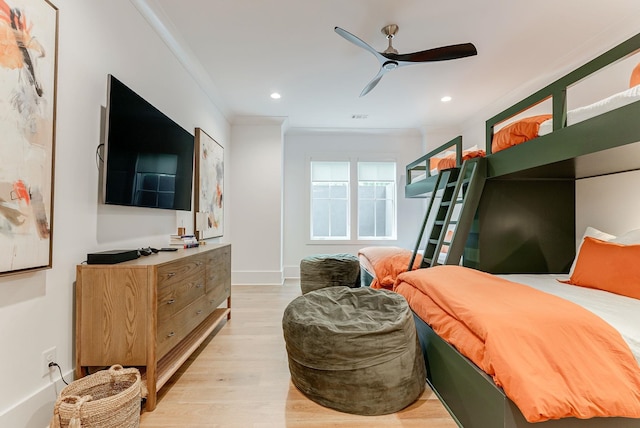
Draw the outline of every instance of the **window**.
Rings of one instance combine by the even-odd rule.
[[[396,186],[395,179],[395,163],[389,162],[358,162],[358,239],[387,239],[395,237],[395,200],[395,190]]]
[[[349,239],[349,186],[350,166],[349,162],[311,162],[311,169],[311,239]]]
[[[310,236],[311,240],[387,240],[396,238],[396,162],[318,161],[311,161],[311,205]],[[357,231],[357,237],[352,236],[351,230]],[[353,199],[350,195],[357,195]]]

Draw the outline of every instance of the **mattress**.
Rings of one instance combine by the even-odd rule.
[[[631,350],[636,360],[640,364],[640,316],[640,300],[600,290],[565,284],[557,280],[568,280],[568,275],[513,274],[508,275],[496,275],[511,281],[517,282],[560,297],[579,305],[597,315],[618,331]]]
[[[631,103],[640,100],[640,84],[631,88],[613,95],[589,105],[567,111],[567,126],[583,121]],[[552,122],[552,118],[541,123],[539,128],[538,135],[541,136],[551,133],[553,129]]]

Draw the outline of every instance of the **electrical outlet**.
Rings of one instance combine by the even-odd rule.
[[[52,347],[42,352],[41,359],[42,375],[43,377],[48,376],[55,367],[49,367],[49,363],[56,362],[56,347]]]

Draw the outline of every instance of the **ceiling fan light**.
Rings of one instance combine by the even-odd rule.
[[[274,92],[270,94],[270,97],[275,100],[279,99],[281,98],[281,94],[278,93],[278,92]]]

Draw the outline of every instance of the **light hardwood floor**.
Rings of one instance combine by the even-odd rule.
[[[456,424],[428,386],[418,401],[398,413],[379,416],[361,416],[344,413],[323,407],[306,398],[291,384],[281,324],[282,314],[288,303],[300,294],[299,282],[289,281],[283,286],[232,286],[232,318],[221,327],[215,336],[209,338],[160,391],[158,404],[154,412],[143,412],[140,427],[147,428],[241,427],[245,428],[288,427],[320,428],[331,427],[410,427],[455,428]]]

